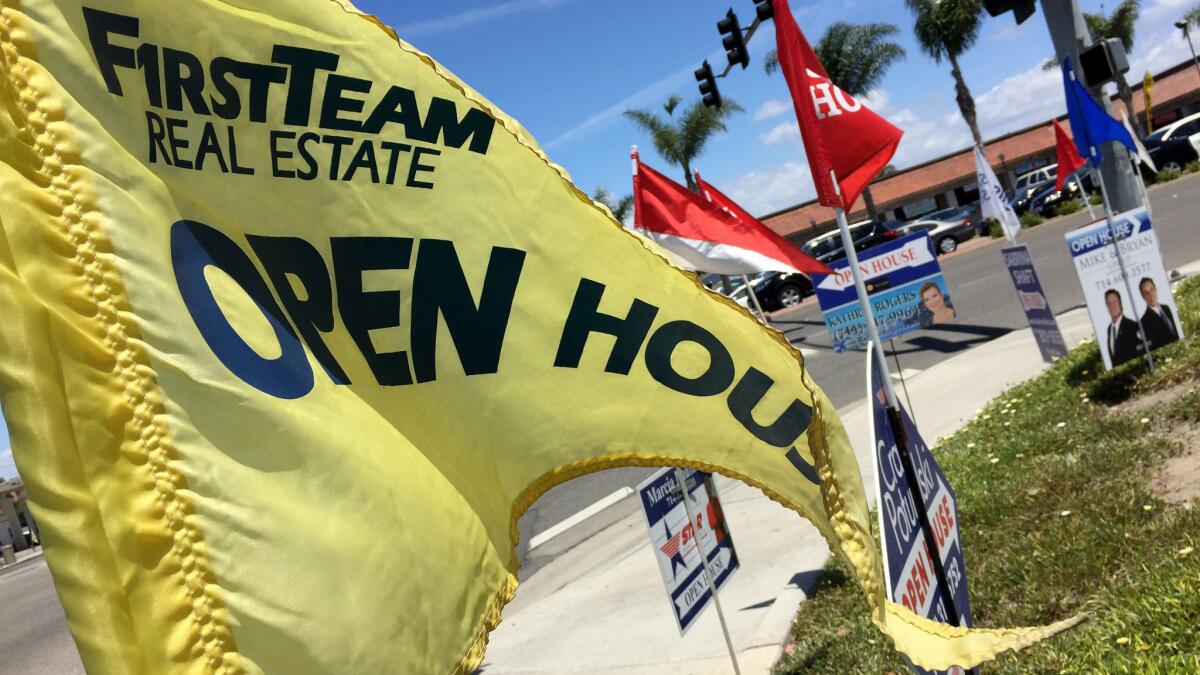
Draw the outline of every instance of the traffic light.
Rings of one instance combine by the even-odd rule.
[[[731,66],[740,64],[743,69],[747,67],[749,62],[748,52],[743,33],[738,19],[733,10],[729,9],[724,19],[720,20],[717,24],[718,29],[724,37],[722,43],[726,50],[728,61]]]
[[[774,13],[772,0],[754,0],[756,7],[756,16],[759,21],[766,21],[772,19]]]
[[[1036,4],[1035,0],[984,0],[984,5],[989,14],[994,17],[999,16],[1010,11],[1014,12],[1015,20],[1018,25],[1030,17],[1034,13]]]
[[[721,99],[713,72],[709,63],[706,59],[701,67],[695,71],[695,77],[699,84],[699,90],[701,94],[704,105],[719,108],[721,107]]]
[[[1119,38],[1110,38],[1098,42],[1079,52],[1079,67],[1085,83],[1089,86],[1094,87],[1114,79],[1117,74],[1127,72],[1129,67],[1123,43]]]

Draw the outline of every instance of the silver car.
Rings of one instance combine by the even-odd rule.
[[[937,251],[942,254],[948,254],[956,250],[959,244],[973,238],[977,233],[969,218],[960,218],[949,220],[919,219],[906,224],[897,231],[901,236],[905,236],[922,232],[927,232],[932,240]]]

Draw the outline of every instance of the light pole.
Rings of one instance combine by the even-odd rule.
[[[1198,74],[1200,74],[1200,61],[1197,60],[1196,53],[1192,42],[1190,38],[1189,22],[1186,20],[1176,21],[1174,25],[1181,30],[1189,45],[1189,48],[1193,57],[1193,62],[1197,70]]]

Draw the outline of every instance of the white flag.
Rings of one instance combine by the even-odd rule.
[[[1138,136],[1134,131],[1124,111],[1120,111],[1121,119],[1123,125],[1128,132],[1136,147],[1138,158],[1151,169],[1151,171],[1157,173],[1158,170]]]
[[[1017,233],[1021,228],[1020,221],[1006,198],[1005,192],[996,177],[991,167],[987,162],[979,148],[974,149],[978,187],[979,191],[983,219],[993,218],[1000,223],[1008,240],[1014,241]]]

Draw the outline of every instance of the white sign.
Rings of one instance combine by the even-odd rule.
[[[1105,366],[1111,368],[1144,355],[1139,327],[1152,350],[1185,337],[1163,264],[1157,239],[1146,210],[1139,208],[1114,216],[1114,227],[1117,231],[1133,297],[1131,297],[1122,276],[1106,222],[1100,221],[1067,233],[1066,238],[1088,308]]]
[[[1017,234],[1021,228],[1020,221],[1005,196],[1005,193],[996,176],[977,146],[974,150],[982,216],[985,219],[995,219],[1000,223],[1006,236],[1010,241],[1014,241]]]
[[[663,469],[639,485],[638,491],[646,518],[651,542],[670,601],[673,615],[682,634],[688,629],[713,598],[701,561],[702,552],[719,591],[739,564],[710,474],[690,469],[679,470],[688,486],[689,505],[685,506],[674,469]],[[696,520],[692,523],[687,515],[689,507]],[[712,486],[711,496],[705,485]]]

